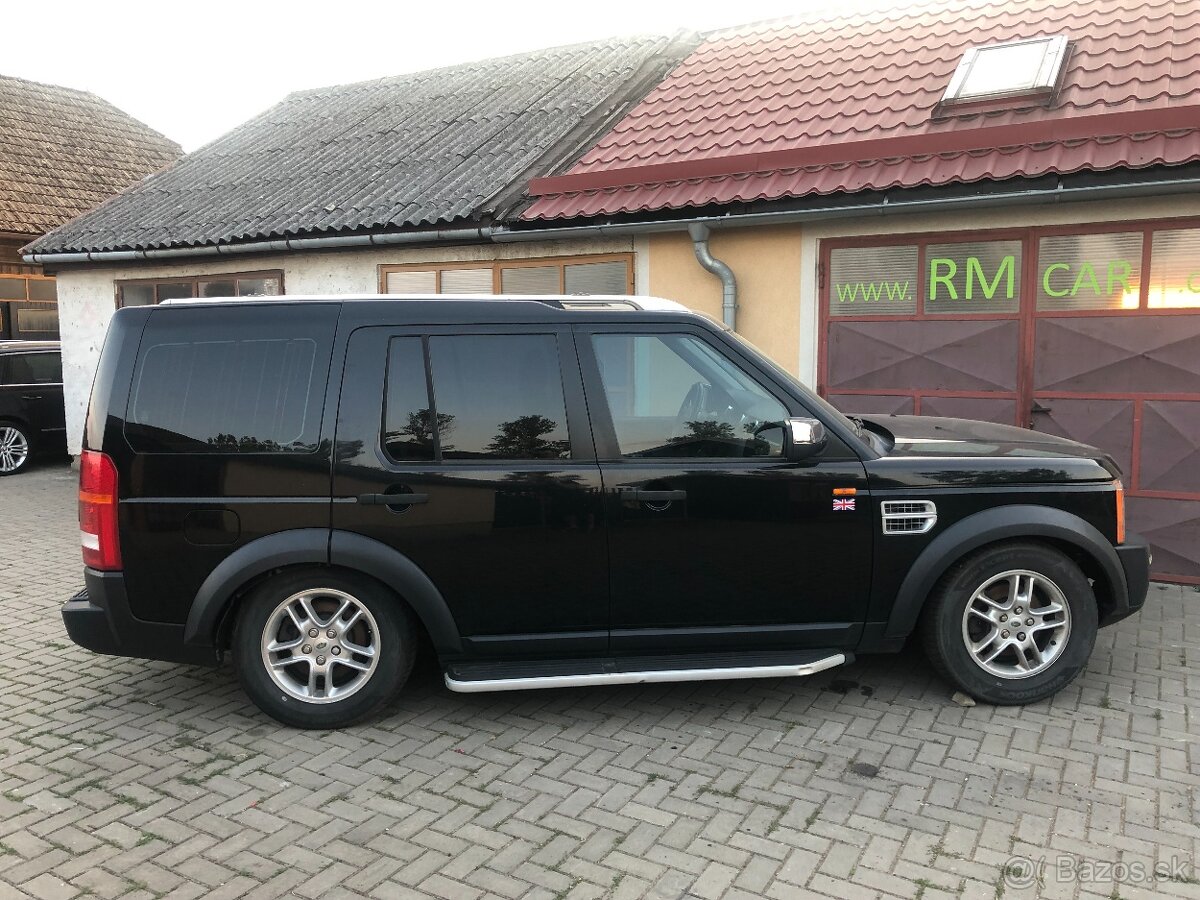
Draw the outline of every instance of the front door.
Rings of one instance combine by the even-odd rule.
[[[337,428],[333,528],[356,532],[390,545],[417,565],[443,595],[468,651],[485,656],[591,654],[607,650],[608,624],[607,560],[600,481],[570,332],[548,327],[538,334],[495,327],[416,328],[367,327],[354,331],[349,340]],[[355,502],[370,496],[399,493],[415,499],[412,503]]]
[[[596,326],[577,333],[604,482],[610,539],[612,594],[612,647],[615,652],[703,649],[835,647],[853,643],[864,621],[869,584],[872,533],[864,467],[851,450],[834,437],[820,456],[798,464],[782,459],[783,419],[811,414],[777,389],[733,346],[702,330],[674,326]]]

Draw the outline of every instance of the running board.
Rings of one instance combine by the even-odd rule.
[[[853,655],[847,652],[820,651],[810,652],[779,651],[739,654],[699,654],[664,657],[613,658],[578,660],[554,660],[523,662],[461,663],[448,666],[444,676],[446,685],[451,691],[467,693],[592,686],[808,676],[853,661]]]

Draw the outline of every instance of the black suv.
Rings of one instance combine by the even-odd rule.
[[[66,454],[65,419],[60,349],[58,342],[17,341],[7,342],[0,341],[0,477],[23,472],[36,452]]]
[[[1069,683],[1087,663],[1098,629],[1140,609],[1148,587],[1148,546],[1123,530],[1123,489],[1113,460],[1094,448],[1021,429],[961,420],[907,417],[847,418],[727,330],[666,300],[562,297],[530,299],[320,298],[121,309],[113,319],[95,378],[81,460],[80,515],[87,587],[62,609],[71,639],[98,652],[212,665],[229,651],[248,695],[268,714],[293,726],[326,728],[347,724],[382,706],[403,686],[424,631],[454,691],[806,675],[844,663],[858,652],[896,651],[915,630],[937,669],[959,688],[985,701],[1011,705],[1045,698]]]

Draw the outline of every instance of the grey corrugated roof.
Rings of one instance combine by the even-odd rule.
[[[28,246],[27,251],[41,253],[140,249],[203,245],[332,233],[356,233],[447,224],[459,221],[499,221],[523,203],[527,180],[571,161],[696,45],[694,35],[609,39],[348,85],[298,92],[229,133]]]
[[[39,235],[60,225],[182,156],[177,144],[98,97],[87,92],[0,75],[0,231]]]

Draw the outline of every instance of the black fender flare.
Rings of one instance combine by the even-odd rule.
[[[416,564],[394,549],[376,540],[349,532],[312,528],[280,532],[250,542],[228,556],[205,579],[195,597],[184,630],[185,645],[208,647],[215,645],[218,628],[235,592],[252,579],[273,569],[302,564],[333,565],[358,571],[375,579],[400,594],[410,605],[424,626],[439,653],[458,653],[462,650],[461,637],[451,612],[436,587]]]
[[[1126,598],[1128,591],[1125,573],[1113,545],[1092,525],[1078,516],[1054,507],[1018,504],[991,508],[972,515],[954,524],[932,541],[913,563],[898,592],[885,631],[885,638],[906,638],[914,628],[927,598],[939,579],[952,564],[979,547],[1004,540],[1048,538],[1074,546],[1094,560],[1107,583],[1109,597]]]
[[[438,654],[456,654],[462,652],[461,636],[453,616],[444,598],[428,576],[411,560],[390,546],[366,536],[346,531],[334,530],[330,536],[330,564],[359,571],[374,578],[395,591],[408,603],[425,628]]]
[[[300,564],[329,564],[329,530],[320,528],[306,528],[279,532],[253,540],[239,548],[219,563],[202,583],[193,601],[185,626],[183,640],[186,645],[215,646],[218,626],[235,592],[250,580],[273,569]]]

